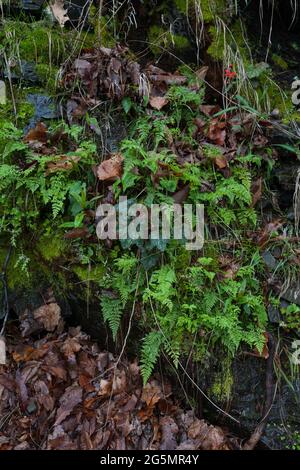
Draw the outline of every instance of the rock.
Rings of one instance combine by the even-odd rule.
[[[266,376],[265,377],[266,364],[266,360],[250,357],[235,359],[233,368],[234,382],[230,412],[233,416],[238,418],[243,428],[251,433],[261,420],[266,388],[265,384]],[[277,390],[270,413],[267,426],[262,437],[262,443],[272,449],[285,449],[287,444],[284,439],[286,439],[286,427],[288,427],[290,436],[296,435],[300,425],[300,410],[299,406],[300,398],[300,379],[289,377],[291,383],[289,385],[282,375],[280,378],[280,385]],[[289,365],[287,360],[285,366],[285,373],[289,374]],[[283,358],[281,358],[281,365],[284,362]],[[276,377],[274,372],[274,380],[276,383]]]
[[[279,324],[281,321],[281,317],[280,312],[278,308],[272,305],[269,305],[268,308],[268,317],[270,322],[275,324]]]
[[[270,116],[274,119],[280,119],[280,110],[277,108],[276,108],[271,112]]]
[[[274,257],[270,252],[271,251],[266,250],[266,251],[262,253],[262,257],[266,265],[270,270],[274,270],[276,267],[278,263]]]
[[[35,107],[35,113],[33,117],[30,121],[28,126],[23,130],[27,133],[30,129],[34,128],[37,123],[41,120],[48,119],[56,119],[59,115],[57,107],[52,98],[47,95],[37,94],[29,94],[27,97],[27,101]]]
[[[300,306],[300,284],[297,285],[292,287],[290,287],[283,295],[282,293],[282,298],[288,301],[289,302],[297,305]]]
[[[0,80],[0,105],[5,105],[6,103],[6,87],[5,82]]]
[[[295,188],[296,179],[298,171],[300,168],[300,163],[296,162],[292,162],[290,160],[287,164],[283,164],[278,168],[274,170],[274,176],[281,188],[286,191],[290,191],[294,192]]]

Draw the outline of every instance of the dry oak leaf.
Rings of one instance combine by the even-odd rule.
[[[61,317],[61,311],[60,306],[56,303],[49,303],[42,306],[33,311],[33,315],[34,319],[38,321],[38,323],[42,325],[47,331],[53,331],[58,325],[59,321]]]
[[[218,156],[214,159],[214,162],[217,167],[217,168],[222,169],[226,168],[228,165],[228,163],[226,157],[222,155]]]
[[[157,96],[154,96],[150,97],[149,103],[151,107],[159,111],[160,110],[169,102],[167,98],[165,97]]]
[[[219,119],[212,119],[209,126],[208,130],[207,137],[217,145],[222,146],[224,145],[226,136],[226,132],[225,127],[226,127],[226,123],[218,120]]]
[[[66,357],[68,358],[74,355],[74,353],[80,352],[81,346],[77,339],[75,338],[67,338],[63,343],[61,350]]]
[[[65,389],[65,393],[61,397],[59,401],[60,405],[59,409],[57,410],[56,419],[54,426],[56,426],[63,422],[70,414],[77,405],[82,402],[83,391],[81,387],[77,385],[72,385]]]
[[[45,174],[47,175],[60,171],[69,170],[73,168],[74,164],[78,163],[80,160],[80,156],[72,155],[74,156],[60,155],[54,161],[48,162],[46,166],[46,170]]]
[[[111,158],[102,162],[97,168],[97,175],[99,180],[104,181],[113,181],[121,177],[122,175],[122,165],[124,160],[123,156],[119,153],[115,153],[117,154],[113,154]]]
[[[50,6],[50,7],[52,11],[53,15],[58,22],[61,27],[63,27],[66,22],[70,19],[67,14],[67,9],[64,8],[64,0],[55,0]]]
[[[154,407],[156,403],[158,403],[162,397],[162,391],[160,386],[158,382],[154,380],[151,380],[153,381],[147,383],[143,388],[141,400],[145,402],[146,403],[148,407]]]

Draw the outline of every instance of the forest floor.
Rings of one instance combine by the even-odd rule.
[[[228,430],[210,425],[205,421],[197,418],[192,410],[183,410],[173,394],[171,384],[158,373],[143,387],[139,366],[136,361],[129,362],[125,357],[115,357],[109,352],[100,350],[98,345],[82,332],[80,327],[65,327],[61,319],[53,332],[46,332],[37,339],[32,336],[21,336],[19,327],[15,324],[11,324],[7,333],[7,356],[6,365],[0,365],[0,450],[26,450],[30,449],[69,450],[113,449],[118,450],[226,450],[240,447],[239,440],[231,436]],[[22,320],[25,327],[28,320],[25,315]],[[52,303],[52,312],[56,309]],[[40,318],[46,313],[46,308]]]

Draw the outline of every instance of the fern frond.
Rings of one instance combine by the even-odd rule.
[[[143,343],[141,353],[141,373],[143,380],[144,385],[146,384],[150,377],[152,373],[160,353],[160,350],[163,339],[161,333],[156,331],[152,331],[143,339]]]
[[[115,340],[117,335],[118,330],[120,325],[121,319],[123,312],[123,305],[120,299],[112,298],[105,294],[101,299],[101,303],[102,313],[104,319],[109,325],[112,332],[113,339]]]

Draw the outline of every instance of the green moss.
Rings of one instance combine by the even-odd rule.
[[[32,255],[28,253],[22,253],[22,256],[28,260],[26,266],[20,262],[20,252],[16,251],[13,251],[10,257],[6,272],[7,283],[9,290],[13,291],[22,289],[26,289],[30,288],[33,284],[33,272],[35,273],[34,275],[36,276],[39,269]],[[0,251],[0,263],[2,267],[7,255],[7,249],[1,248]]]
[[[179,35],[175,35],[171,34],[169,30],[166,30],[159,26],[155,25],[150,27],[148,35],[149,46],[153,54],[156,55],[161,54],[165,50],[170,50],[174,49],[176,50],[180,50],[188,48],[190,44],[188,40],[185,36]]]
[[[222,371],[216,375],[214,382],[210,389],[210,392],[214,398],[218,400],[223,402],[230,399],[232,388],[234,381],[232,372],[231,367],[231,358],[226,358],[223,362],[222,367]]]
[[[94,5],[92,5],[89,10],[89,22],[93,29],[93,32],[88,33],[84,35],[84,47],[94,47],[98,40],[101,36],[101,42],[103,46],[108,47],[113,47],[116,45],[116,41],[114,37],[114,33],[109,28],[113,26],[113,22],[110,21],[108,17],[104,16],[103,15],[99,21],[98,8]]]
[[[275,54],[273,54],[272,57],[273,62],[279,67],[283,70],[287,70],[289,67],[288,63],[281,57],[279,55]]]
[[[190,5],[190,0],[174,0],[174,2],[177,8],[180,12],[185,14]]]
[[[78,265],[73,268],[73,270],[79,278],[81,280],[85,282],[89,281],[96,282],[100,282],[103,277],[105,273],[105,269],[103,265],[98,265],[94,267],[90,268],[89,267],[89,266]]]
[[[14,57],[29,62],[42,63],[46,64],[51,63],[55,63],[59,64],[63,59],[65,52],[65,43],[67,43],[67,33],[64,33],[60,30],[50,26],[46,22],[40,21],[32,23],[27,23],[20,21],[7,20],[3,23],[3,27],[0,35],[0,39],[8,57]]]
[[[223,17],[226,10],[226,1],[224,0],[201,0],[200,5],[204,22],[211,22],[216,18],[214,17],[219,16]]]
[[[36,67],[36,72],[41,83],[43,83],[45,88],[50,92],[55,92],[56,88],[56,84],[57,80],[56,80],[59,69],[56,67],[52,66],[52,67],[46,64],[37,64]]]
[[[59,258],[65,253],[67,248],[67,244],[65,240],[59,235],[55,236],[53,235],[44,235],[39,241],[36,246],[37,249],[43,258],[48,261]]]

